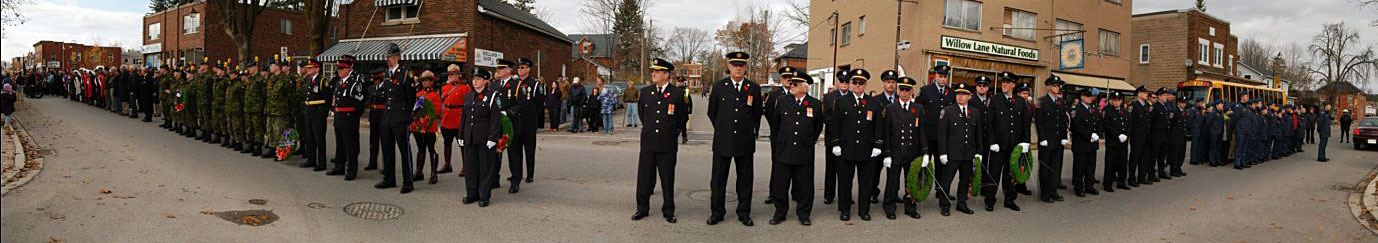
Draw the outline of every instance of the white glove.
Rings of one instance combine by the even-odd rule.
[[[997,154],[1000,150],[1000,146],[997,144],[993,144],[990,146],[990,150],[993,152],[997,152]]]
[[[877,157],[883,152],[878,148],[873,148],[872,152],[870,157],[875,158],[873,157]]]
[[[1045,148],[1047,145],[1047,141],[1045,140],[1043,140],[1038,143],[1040,146],[1044,146]]]
[[[1122,134],[1118,135],[1119,142],[1126,142],[1128,138],[1126,135]]]
[[[832,154],[836,156],[840,156],[842,151],[840,147],[841,146],[834,146],[831,151],[832,151]]]
[[[973,156],[976,158],[976,159],[984,161],[982,158],[983,158],[983,156],[978,154]]]
[[[1021,149],[1021,151],[1030,152],[1029,148],[1030,146],[1030,144],[1028,143],[1021,143],[1016,146],[1019,146]]]
[[[924,155],[922,158],[921,163],[921,167],[927,167],[929,164],[931,160],[931,156],[927,155]]]
[[[500,111],[500,114],[505,116],[509,114],[505,111]]]
[[[491,149],[495,147],[497,143],[495,142],[489,141],[486,143],[487,147],[487,148]]]
[[[885,168],[890,168],[892,164],[892,158],[890,157],[885,157],[882,161]]]
[[[459,139],[458,142],[459,146],[462,146],[460,147],[464,146],[465,143],[463,139]]]
[[[1061,142],[1061,144],[1066,145],[1070,145],[1070,140],[1066,139],[1062,139]]]
[[[1091,133],[1091,137],[1090,141],[1093,142],[1098,142],[1100,140],[1100,136],[1099,138],[1098,134],[1093,133],[1092,135]]]
[[[948,161],[948,156],[944,154],[940,156],[940,161],[944,166]]]

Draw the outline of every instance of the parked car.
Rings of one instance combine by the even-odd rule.
[[[1362,149],[1366,146],[1378,147],[1378,117],[1368,117],[1360,120],[1357,124],[1353,131],[1344,131],[1347,132],[1352,132],[1353,143],[1356,150]]]

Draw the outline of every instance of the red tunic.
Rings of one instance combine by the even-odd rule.
[[[443,112],[441,126],[445,129],[459,129],[461,125],[460,121],[462,116],[464,100],[467,95],[472,89],[471,85],[457,84],[449,84],[442,87],[443,107]]]
[[[427,117],[423,117],[414,120],[410,127],[410,131],[424,133],[436,133],[438,130],[438,126],[436,118]],[[440,99],[439,93],[431,89],[421,89],[415,94],[419,98],[423,98],[430,101],[437,112],[440,111],[441,105],[436,101]]]

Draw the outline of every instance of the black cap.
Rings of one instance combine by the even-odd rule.
[[[964,83],[958,83],[953,85],[953,91],[959,94],[964,94],[962,93],[969,95],[973,93],[972,88],[971,86]]]
[[[485,79],[491,79],[492,75],[493,74],[489,71],[485,69],[479,68],[475,68],[473,75],[475,77],[479,77]]]
[[[1017,75],[1011,72],[1005,71],[1006,72],[1002,72],[997,75],[999,81],[1004,82],[1013,82],[1017,81],[1018,77]]]
[[[675,67],[672,63],[663,59],[659,58],[653,58],[650,68],[651,70],[666,71],[674,71]]]
[[[344,55],[340,57],[340,58],[337,62],[337,68],[350,68],[354,67],[355,57],[351,55]]]
[[[885,70],[887,71],[883,71],[880,77],[882,81],[898,81],[899,77],[899,73],[893,70]]]
[[[517,65],[525,65],[529,67],[532,66],[534,66],[534,62],[531,60],[527,58],[518,58],[516,62]]]
[[[1099,92],[1096,88],[1085,88],[1087,89],[1083,89],[1080,93],[1081,96],[1097,96]]]
[[[982,85],[989,86],[991,82],[991,80],[989,77],[983,76],[978,76],[980,77],[975,78],[975,84],[978,85]]]
[[[499,69],[504,69],[511,68],[516,65],[510,60],[502,59],[498,59],[497,62],[496,68]]]
[[[1046,77],[1044,84],[1047,86],[1055,86],[1053,85],[1060,86],[1066,83],[1058,76],[1054,75],[1050,75],[1047,79]]]
[[[851,73],[851,75],[848,80],[852,82],[857,79],[861,79],[861,82],[864,83],[869,80],[871,76],[867,70],[863,69],[853,69],[850,73]]]
[[[388,54],[389,56],[394,55],[399,55],[403,52],[402,51],[399,46],[395,43],[389,43],[388,50]]]
[[[813,78],[809,75],[806,73],[801,72],[797,71],[793,71],[788,80],[790,82],[801,82],[807,84],[813,84]]]
[[[1142,85],[1140,86],[1138,86],[1135,91],[1137,92],[1135,93],[1150,92],[1146,87],[1147,86]]]
[[[778,72],[782,79],[788,80],[790,78],[796,75],[797,70],[795,68],[788,66],[786,66],[779,69]]]
[[[1015,89],[1014,92],[1020,92],[1031,91],[1030,86],[1031,85],[1024,83],[1020,83],[1022,84],[1018,84]]]
[[[1164,94],[1168,92],[1168,89],[1164,87],[1163,88],[1159,88],[1154,94],[1158,94],[1159,95]]]
[[[747,65],[749,61],[750,57],[748,53],[737,51],[739,52],[733,52],[727,53],[725,57],[730,65]]]
[[[916,85],[917,85],[917,81],[912,78],[908,77],[900,77],[897,82],[897,86],[900,87],[907,87],[911,88]]]
[[[849,83],[851,72],[850,70],[840,70],[840,71],[836,73],[836,79],[839,81],[843,81],[843,83]]]
[[[947,74],[949,73],[951,69],[949,66],[945,65],[938,65],[931,68],[930,73],[939,74]]]

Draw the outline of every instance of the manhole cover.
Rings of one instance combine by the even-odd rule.
[[[307,204],[307,207],[314,209],[322,209],[327,208],[329,207],[324,204],[320,203],[311,203]]]
[[[610,146],[614,146],[618,145],[623,142],[621,141],[593,141],[595,142],[591,142],[595,145]]]
[[[210,212],[204,212],[202,213],[214,215],[224,220],[236,223],[240,225],[259,226],[270,224],[279,219],[279,216],[269,210],[240,210],[238,211]]]
[[[262,199],[251,199],[247,201],[251,204],[258,205],[266,205],[267,201],[268,200]]]
[[[382,220],[395,219],[404,213],[403,209],[394,205],[371,202],[359,202],[347,205],[343,209],[347,214],[359,218],[377,220]]]
[[[689,198],[701,201],[710,201],[711,197],[711,190],[695,190],[688,193]],[[735,202],[737,197],[735,193],[729,191],[725,193],[725,197],[724,202]]]

